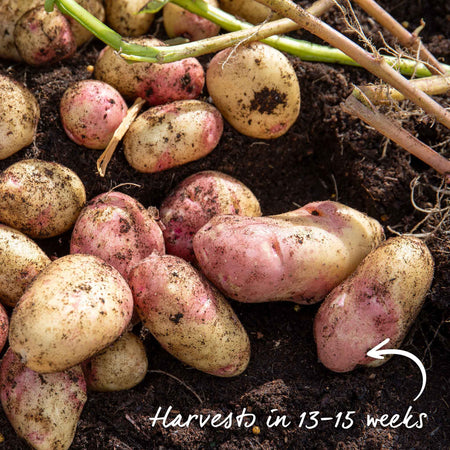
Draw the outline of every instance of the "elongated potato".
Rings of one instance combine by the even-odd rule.
[[[132,290],[136,308],[145,326],[168,352],[185,363],[197,369],[216,376],[227,377],[238,375],[244,371],[249,361],[250,353],[249,339],[245,330],[229,304],[217,290],[197,271],[188,263],[180,258],[169,255],[160,256],[153,254],[132,269],[129,279],[129,283]]]
[[[138,37],[148,33],[154,19],[154,14],[144,13],[139,14],[139,12],[148,2],[148,0],[105,0],[106,20],[107,24],[116,31],[123,36],[130,37]]]
[[[207,277],[229,297],[242,302],[261,302],[283,300],[288,300],[303,304],[310,304],[321,300],[354,270],[362,259],[383,240],[384,234],[381,225],[375,220],[347,206],[331,201],[311,203],[297,210],[276,216],[266,217],[215,216],[194,235],[193,245],[198,264]]]
[[[351,371],[359,365],[376,366],[385,363],[386,359],[372,359],[365,354],[388,337],[390,341],[385,348],[398,348],[422,307],[426,294],[432,282],[434,265],[432,257],[426,245],[417,239],[409,237],[396,237],[388,240],[368,255],[361,263],[353,274],[331,292],[320,307],[314,322],[314,333],[319,359],[328,368],[337,372]]]

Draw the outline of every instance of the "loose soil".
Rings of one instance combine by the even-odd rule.
[[[232,303],[250,336],[252,351],[251,363],[243,375],[230,379],[215,378],[185,366],[162,350],[152,336],[141,329],[148,351],[150,369],[144,381],[131,391],[112,393],[90,393],[71,449],[225,449],[442,449],[450,447],[449,408],[449,341],[448,324],[450,296],[450,258],[449,219],[436,229],[442,217],[436,214],[418,228],[415,232],[434,232],[426,239],[436,261],[435,278],[426,303],[402,347],[422,359],[427,371],[427,386],[420,398],[413,402],[422,384],[418,367],[408,358],[397,356],[380,368],[356,370],[345,374],[332,373],[318,363],[312,333],[312,325],[317,306],[299,307],[290,303],[280,303],[249,305]],[[208,157],[176,169],[153,175],[139,174],[129,167],[119,147],[103,179],[96,172],[97,152],[79,147],[67,138],[60,124],[58,106],[62,93],[74,81],[90,77],[87,66],[94,63],[102,44],[94,40],[66,63],[43,69],[1,61],[0,70],[25,83],[39,99],[42,115],[34,144],[0,163],[0,170],[23,158],[35,157],[64,164],[74,170],[83,180],[89,198],[123,183],[134,184],[118,188],[148,206],[158,206],[175,185],[189,175],[205,169],[219,170],[234,176],[249,186],[260,200],[264,214],[280,213],[312,201],[333,199],[364,211],[382,222],[389,237],[395,232],[408,232],[426,216],[412,206],[410,182],[420,175],[415,201],[423,208],[433,208],[436,202],[435,187],[440,187],[441,180],[432,169],[341,111],[340,104],[351,92],[353,85],[376,80],[362,69],[302,62],[291,57],[301,85],[302,106],[299,118],[287,134],[273,141],[259,141],[244,137],[227,125],[219,145]],[[427,24],[421,35],[431,51],[445,62],[450,63],[450,3],[446,0],[388,2],[380,2],[398,19],[409,22],[409,29],[414,30],[423,18]],[[204,426],[195,421],[188,427],[166,427],[150,422],[160,406],[163,414],[172,406],[171,419],[178,412],[186,418],[190,414],[239,414],[244,408],[255,415],[259,431],[234,424],[231,428]],[[416,114],[411,105],[402,104],[407,114],[396,111],[394,116],[403,118],[403,125],[425,142],[450,157],[450,132],[425,116]],[[414,420],[399,427],[368,426],[366,417],[398,414],[403,418],[410,406]],[[0,448],[24,450],[28,446],[17,437],[5,416],[0,412],[0,431],[4,438]],[[67,254],[70,234],[39,242],[51,257]],[[378,46],[382,43],[377,24],[359,14],[365,32]],[[340,13],[334,10],[325,16],[327,22],[344,31],[345,27]],[[268,415],[284,415],[291,425],[267,427]],[[320,417],[333,417],[331,421],[320,421],[315,428],[309,412],[320,411]],[[346,429],[341,426],[348,411],[353,411],[354,424]],[[412,426],[421,413],[428,414],[422,428]],[[440,97],[440,103],[449,107],[449,97]],[[384,32],[388,44],[395,45],[394,41]],[[303,427],[297,426],[305,412]],[[206,65],[209,57],[200,59]],[[342,412],[340,424],[335,425]]]

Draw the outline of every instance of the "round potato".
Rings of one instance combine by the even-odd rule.
[[[144,35],[149,31],[154,19],[154,14],[145,13],[139,14],[139,12],[148,2],[148,0],[105,0],[106,17],[106,21],[109,26],[123,36],[130,37],[136,37]]]
[[[244,19],[253,24],[258,24],[268,20],[274,20],[280,17],[268,7],[254,0],[220,0],[220,5],[223,10],[229,13]]]
[[[215,105],[231,125],[242,134],[259,139],[271,139],[276,138],[286,133],[296,120],[300,109],[300,90],[295,71],[287,58],[279,51],[263,43],[256,42],[232,48],[228,48],[216,54],[208,66],[206,77],[207,89]]]

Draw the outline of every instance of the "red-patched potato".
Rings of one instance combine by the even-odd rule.
[[[130,274],[129,283],[132,290],[136,308],[145,326],[168,352],[185,363],[199,370],[216,376],[229,377],[238,375],[244,371],[248,364],[250,356],[250,347],[247,333],[229,304],[221,294],[197,271],[188,263],[182,259],[171,255],[159,255],[153,254],[134,267]]]
[[[39,105],[35,97],[26,87],[10,78],[0,74],[0,159],[5,159],[33,142],[35,135],[40,115],[40,110]]]
[[[352,275],[330,293],[320,307],[314,321],[314,333],[319,359],[327,368],[336,372],[345,372],[353,370],[359,365],[370,366],[377,366],[384,363],[387,359],[374,359],[367,356],[367,352],[388,338],[391,340],[383,348],[399,348],[423,304],[424,299],[432,281],[434,265],[432,257],[426,245],[418,239],[403,236],[390,239],[378,247],[365,258]]]
[[[25,292],[16,306],[11,317],[9,337],[10,347],[16,352],[27,367],[41,373],[49,373],[65,370],[86,360],[112,343],[126,330],[133,312],[133,298],[127,283],[117,270],[99,258],[91,255],[76,254],[62,257],[54,261],[39,274]]]
[[[257,199],[248,187],[239,181],[228,175],[215,171],[203,171],[189,177],[177,186],[163,202],[160,209],[160,218],[163,225],[163,233],[168,253],[181,257],[188,261],[194,261],[195,257],[192,245],[192,240],[195,233],[215,215],[224,214],[236,214],[246,216],[261,216],[261,209]]]
[[[0,221],[34,238],[47,238],[61,234],[72,227],[85,203],[86,197],[84,185],[78,176],[70,169],[60,164],[36,159],[27,159],[18,162],[10,166],[0,174]]]
[[[4,412],[16,432],[21,438],[25,439],[32,448],[38,450],[65,450],[69,448],[73,440],[81,413],[87,399],[86,386],[81,366],[76,366],[66,371],[49,374],[40,374],[24,366],[19,357],[9,349],[2,359],[0,370],[0,396]]]
[[[47,13],[43,5],[27,11],[18,21],[14,29],[14,40],[17,48],[23,60],[28,64],[37,66],[55,63],[73,55],[77,49],[75,37],[68,21],[64,15],[56,8],[51,12]]]
[[[168,104],[150,108],[142,114],[132,123],[123,140],[124,154],[130,165],[139,172],[150,173],[162,171],[197,160],[207,155],[217,146],[223,131],[223,119],[218,110],[208,103],[196,100],[182,100]]]
[[[145,209],[140,203],[133,198],[123,193],[111,191],[100,195],[91,200],[81,212],[74,227],[71,238],[70,249],[71,254],[78,253],[91,254],[99,257],[113,266],[126,278],[131,268],[138,262],[154,252],[161,254],[165,253],[164,240],[161,229],[149,210]]]
[[[128,110],[126,102],[116,89],[104,82],[96,80],[82,80],[71,85],[63,94],[60,104],[60,116],[65,131],[69,138],[78,144],[93,149],[105,149],[116,130],[126,115]]]
[[[228,48],[216,54],[210,62],[206,76],[207,89],[215,105],[231,125],[242,134],[259,139],[273,139],[285,134],[297,119],[300,109],[300,90],[298,80],[294,69],[284,54],[277,50],[263,43],[255,42],[249,44],[241,45],[236,48]]]
[[[151,105],[158,105],[178,100],[198,98],[203,88],[205,79],[203,67],[196,58],[187,58],[175,62],[163,64],[140,62],[130,64],[110,47],[106,47],[100,54],[95,66],[95,78],[104,81],[115,88],[128,100],[133,100],[139,97],[144,98]],[[155,38],[149,37],[129,38],[127,42],[150,46],[163,46],[162,42]]]
[[[123,36],[130,37],[137,37],[148,33],[154,19],[154,14],[146,13],[138,13],[142,8],[146,6],[149,0],[105,0],[106,19],[106,23],[113,29]]]
[[[0,352],[1,352],[8,338],[9,328],[9,319],[6,311],[4,307],[0,304]]]
[[[308,304],[320,301],[336,286],[353,272],[362,259],[385,238],[381,225],[375,220],[356,210],[336,202],[324,201],[311,203],[297,210],[276,216],[266,217],[215,216],[194,235],[193,244],[194,252],[202,272],[221,290],[229,297],[242,302],[292,301],[302,304]]]
[[[280,17],[268,7],[254,0],[220,0],[220,5],[223,10],[229,13],[244,19],[253,24],[258,24],[268,20],[274,20]]]
[[[148,361],[144,345],[140,339],[130,332],[125,334],[104,350],[83,363],[82,365],[88,389],[94,391],[106,392],[109,391],[117,391],[131,389],[142,381],[146,374],[148,366]]]
[[[0,300],[3,304],[14,307],[27,287],[35,277],[39,273],[50,263],[50,259],[38,245],[27,236],[16,230],[7,226],[0,224]]]

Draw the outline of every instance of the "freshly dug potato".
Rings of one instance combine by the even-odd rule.
[[[0,159],[5,159],[18,151],[32,143],[35,135],[40,115],[40,110],[39,105],[35,97],[29,90],[19,83],[6,76],[0,74]]]
[[[158,105],[178,100],[198,98],[204,86],[204,70],[196,58],[188,58],[171,63],[163,64],[139,62],[131,64],[118,55],[116,51],[107,46],[100,54],[95,66],[95,78],[104,81],[118,90],[126,100],[133,100],[139,97],[144,98],[151,105]],[[159,39],[148,37],[130,38],[129,42],[143,45],[158,46],[164,45]]]
[[[73,440],[80,415],[87,399],[86,386],[81,366],[76,366],[66,371],[50,374],[40,374],[24,366],[17,355],[9,348],[2,360],[0,370],[0,394],[2,406],[8,419],[18,435],[27,441],[32,448],[38,450],[64,450],[69,448]]]
[[[8,338],[9,326],[9,319],[6,311],[4,307],[0,304],[0,352],[1,352]]]
[[[196,100],[183,100],[151,108],[139,116],[131,125],[124,138],[123,144],[125,157],[131,166],[139,172],[149,173],[158,172],[197,160],[207,155],[215,148],[219,141],[223,130],[223,121],[219,111],[208,103]]]
[[[185,363],[197,369],[216,376],[229,377],[238,375],[244,371],[249,361],[250,353],[249,339],[245,330],[225,298],[197,271],[188,263],[176,256],[152,254],[133,268],[130,274],[129,283],[132,290],[136,308],[145,326],[168,352]]]
[[[320,307],[314,322],[314,333],[319,359],[328,368],[336,372],[346,372],[355,369],[358,365],[377,366],[384,363],[387,359],[374,359],[366,356],[367,352],[387,338],[391,339],[385,348],[398,348],[403,341],[410,327],[419,313],[432,280],[434,265],[432,257],[426,245],[418,239],[403,236],[390,239],[377,248],[364,259],[353,274],[331,292]]]
[[[0,224],[0,301],[4,304],[14,307],[27,287],[35,277],[39,273],[50,263],[50,259],[38,245],[27,236],[16,230],[7,226]]]
[[[138,202],[128,195],[113,191],[101,194],[90,201],[80,214],[72,232],[70,250],[72,254],[76,253],[91,254],[99,257],[117,269],[123,277],[127,278],[130,270],[138,262],[153,252],[165,254],[164,240],[161,229],[150,213]]]
[[[60,164],[36,159],[29,159],[20,161],[10,166],[0,174],[0,221],[34,238],[47,238],[61,234],[71,228],[75,222],[86,200],[84,185],[76,174],[68,168]]]
[[[261,216],[260,205],[253,193],[242,183],[230,176],[216,171],[203,171],[186,178],[163,202],[160,209],[160,218],[163,225],[163,233],[168,253],[181,257],[188,261],[194,261],[195,257],[192,245],[192,240],[195,233],[215,215],[224,214],[235,214],[252,217]]]
[[[147,33],[154,20],[154,14],[144,13],[146,14],[137,14],[148,2],[148,0],[105,0],[106,17],[106,21],[109,26],[123,36],[130,37],[138,37]]]
[[[125,101],[116,89],[104,82],[95,80],[82,80],[71,85],[64,93],[61,99],[60,106],[60,113],[63,126],[69,138],[78,144],[93,149],[102,149],[106,148],[116,130],[126,115],[128,109]]]
[[[229,13],[244,19],[253,24],[258,24],[268,20],[274,20],[280,17],[268,7],[254,0],[220,0],[221,9]]]
[[[144,345],[140,339],[130,332],[125,334],[104,350],[83,363],[82,365],[88,389],[90,390],[103,392],[124,390],[131,389],[142,381],[146,374],[148,366],[148,361]]]
[[[302,304],[310,304],[320,301],[336,286],[354,271],[361,260],[384,239],[384,234],[381,225],[375,220],[351,208],[336,202],[325,201],[311,203],[297,210],[276,216],[266,217],[216,216],[197,232],[193,240],[193,248],[200,268],[211,281],[229,297],[242,302],[259,302],[287,300]]]
[[[231,125],[242,134],[259,139],[271,139],[276,138],[286,133],[296,120],[300,109],[300,90],[295,71],[289,61],[283,53],[263,43],[254,42],[249,44],[226,49],[216,54],[211,61],[207,70],[206,79],[208,91],[215,105]]]
[[[116,340],[125,330],[131,318],[133,310],[133,300],[131,292],[126,282],[116,269],[95,256],[78,254],[65,256],[54,261],[39,274],[25,292],[13,311],[10,324],[9,342],[13,351],[18,354],[27,367],[41,373],[50,373],[64,370],[80,363],[102,350]]]

